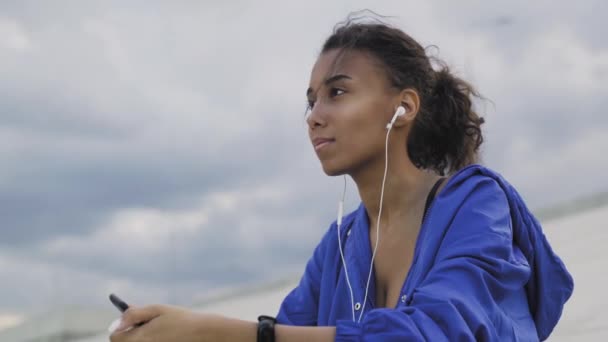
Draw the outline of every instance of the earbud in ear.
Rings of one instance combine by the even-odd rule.
[[[404,106],[399,106],[395,114],[397,116],[401,116],[405,114],[406,112],[406,110]]]
[[[393,128],[392,127],[392,126],[398,117],[404,115],[406,112],[406,110],[404,106],[399,106],[396,111],[391,121],[387,124],[386,128],[389,129]]]

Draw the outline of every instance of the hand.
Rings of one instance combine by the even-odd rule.
[[[199,313],[177,307],[161,305],[154,305],[140,308],[130,307],[123,315],[120,324],[110,337],[110,342],[169,341],[181,342],[208,341],[216,341],[220,339],[217,335],[220,334],[214,328],[220,326],[221,316]],[[137,323],[146,323],[140,326],[134,327]]]

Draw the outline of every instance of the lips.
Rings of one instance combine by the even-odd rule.
[[[326,146],[330,144],[335,141],[335,139],[327,138],[323,138],[319,137],[313,139],[312,142],[315,149],[317,151]]]

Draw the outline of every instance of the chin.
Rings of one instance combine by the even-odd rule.
[[[322,168],[326,175],[331,176],[339,176],[345,174],[346,172],[345,168],[341,167],[338,167],[338,165],[326,162],[322,162]]]

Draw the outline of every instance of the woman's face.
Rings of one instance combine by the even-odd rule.
[[[351,51],[339,57],[341,50],[334,49],[320,55],[313,68],[307,95],[311,109],[307,119],[309,136],[318,157],[326,174],[330,175],[351,174],[365,165],[383,160],[386,134],[386,127],[399,103],[397,92],[390,84],[378,61],[366,53],[357,51]],[[337,56],[339,60],[335,64]]]

